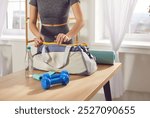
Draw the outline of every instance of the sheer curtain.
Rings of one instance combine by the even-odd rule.
[[[116,62],[119,62],[119,56],[118,51],[122,42],[126,32],[129,26],[129,25],[134,8],[136,4],[137,0],[103,0],[105,9],[105,15],[107,22],[108,27],[110,35],[111,42],[112,46],[112,49],[115,51],[116,55]],[[112,97],[115,98],[119,97],[123,94],[124,90],[124,87],[122,75],[122,71],[120,70],[114,77],[111,81],[111,87]]]
[[[0,7],[0,36],[1,36],[3,28],[5,22],[5,18],[8,4],[8,0],[0,0],[0,4],[1,2]]]
[[[0,0],[0,37],[1,37],[3,29],[3,25],[4,27],[6,13],[8,4],[8,0]],[[2,63],[3,65],[2,60],[2,52],[1,51],[3,50],[0,49],[0,76],[2,76],[3,70],[3,69],[2,66],[3,68]]]

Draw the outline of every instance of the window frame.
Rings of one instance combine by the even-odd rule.
[[[2,34],[3,36],[16,36],[17,34],[18,36],[22,36],[25,35],[25,29],[9,29],[7,28],[7,19],[9,18],[7,16],[8,15],[6,11],[5,24],[4,23],[3,34]],[[25,0],[17,0],[13,2],[25,2]],[[12,2],[12,1],[8,0],[8,4],[9,4],[9,2]],[[21,3],[19,9],[21,9]],[[25,8],[25,3],[23,7]],[[7,9],[8,9],[8,8]],[[8,11],[8,10],[7,10]]]

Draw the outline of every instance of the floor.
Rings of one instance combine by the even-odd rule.
[[[131,91],[127,91],[123,94],[124,95],[119,98],[115,99],[112,100],[115,101],[150,101],[150,93],[137,92]],[[92,101],[105,101],[105,98],[103,94],[99,93],[95,95],[91,100]]]

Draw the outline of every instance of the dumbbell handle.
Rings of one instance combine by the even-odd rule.
[[[56,84],[60,84],[64,85],[68,84],[69,80],[69,76],[67,75],[62,75],[58,78],[52,79],[50,80],[51,84],[51,85]],[[66,79],[66,77],[67,77],[67,78]]]
[[[51,75],[50,76],[51,79],[59,78],[60,76],[60,74],[53,74]]]
[[[63,71],[59,74],[56,73],[56,74],[49,75],[50,79],[53,79],[60,78],[61,74],[65,73],[69,75],[69,74]]]
[[[49,80],[51,81],[51,85],[62,83],[62,78],[56,78]]]

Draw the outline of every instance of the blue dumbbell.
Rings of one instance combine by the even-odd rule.
[[[69,78],[69,73],[66,71],[62,71],[61,73],[56,75],[55,73],[53,76],[50,76],[46,74],[42,76],[41,82],[42,88],[46,90],[53,86],[53,85],[58,84],[67,85],[69,82],[70,76]]]

